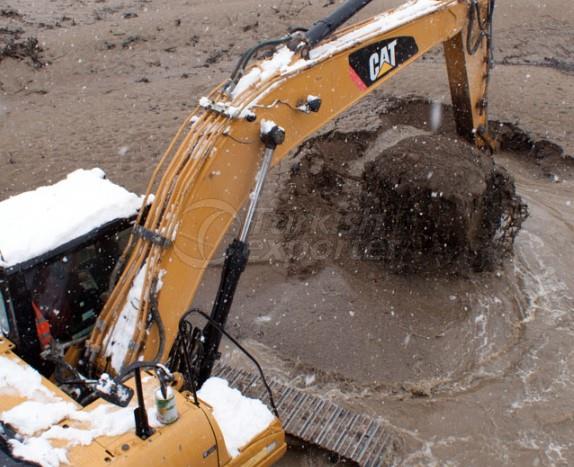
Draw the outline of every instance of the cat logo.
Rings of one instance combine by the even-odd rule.
[[[396,39],[380,49],[380,52],[374,52],[369,59],[369,67],[370,79],[373,83],[381,76],[392,70],[396,65],[396,59],[395,48],[397,43]]]
[[[413,37],[403,36],[389,39],[372,44],[353,53],[349,57],[350,70],[351,78],[361,90],[365,90],[406,61],[415,55],[418,51],[418,47]]]

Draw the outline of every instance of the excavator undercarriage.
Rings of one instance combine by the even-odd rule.
[[[487,96],[492,61],[492,22],[495,0],[412,0],[405,5],[347,27],[340,27],[371,0],[348,0],[332,14],[307,29],[299,28],[280,38],[259,43],[241,57],[230,79],[201,99],[198,106],[183,123],[151,178],[141,211],[130,223],[130,236],[121,256],[113,254],[113,265],[106,265],[105,281],[98,277],[96,310],[85,328],[64,339],[50,337],[50,326],[42,322],[44,310],[20,289],[11,288],[18,273],[33,268],[2,268],[0,278],[9,329],[3,333],[17,345],[15,351],[44,374],[42,384],[57,400],[76,400],[74,410],[56,424],[75,427],[83,419],[78,412],[94,411],[109,402],[124,407],[135,397],[135,432],[112,435],[100,433],[90,442],[63,447],[65,435],[44,439],[73,465],[118,463],[127,465],[161,459],[172,464],[215,465],[269,465],[279,459],[285,451],[284,431],[362,465],[384,465],[391,460],[396,444],[392,435],[379,421],[274,381],[269,384],[257,362],[225,329],[235,293],[249,257],[249,232],[268,171],[309,136],[438,44],[443,46],[458,135],[485,151],[496,150],[488,129]],[[214,375],[219,375],[249,394],[269,403],[274,419],[233,457],[218,425],[217,414],[202,397],[201,388]],[[247,208],[239,235],[228,246],[213,307],[209,315],[192,307],[199,284],[222,239],[247,200]],[[226,335],[254,364],[255,372],[235,370],[218,364],[220,341]],[[164,402],[171,391],[180,417],[175,423],[153,424],[148,413],[158,389]],[[4,444],[14,447],[33,442],[3,423]],[[60,259],[89,244],[70,239],[53,254]],[[8,411],[31,398],[21,394],[0,401],[1,411]],[[2,357],[24,368],[6,338],[0,343]],[[105,230],[106,238],[119,240],[118,231]],[[191,316],[203,321],[201,326],[192,326]],[[48,255],[36,264],[46,264],[54,259]],[[27,332],[21,317],[28,312]],[[36,333],[28,332],[35,318]],[[20,316],[13,314],[17,303]],[[25,312],[22,302],[31,304]]]

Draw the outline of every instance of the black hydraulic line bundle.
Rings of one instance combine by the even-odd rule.
[[[364,7],[368,5],[373,0],[348,0],[330,15],[316,22],[305,34],[307,40],[310,47],[312,47],[327,37]]]

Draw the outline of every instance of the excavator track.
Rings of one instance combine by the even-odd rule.
[[[268,379],[284,429],[289,435],[337,455],[342,459],[353,462],[363,467],[379,467],[390,465],[395,457],[399,439],[379,418],[350,410],[331,401],[287,385],[274,378]],[[238,389],[245,395],[266,401],[267,394],[260,376],[245,370],[218,365],[214,368],[214,375],[226,379],[231,387]]]

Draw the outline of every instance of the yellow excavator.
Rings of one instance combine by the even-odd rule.
[[[230,389],[224,381],[212,377],[223,335],[244,350],[225,328],[235,292],[249,257],[249,231],[268,171],[306,138],[434,47],[443,44],[458,135],[483,150],[493,150],[495,144],[488,131],[487,92],[492,63],[492,22],[495,0],[415,0],[350,26],[341,26],[372,0],[348,0],[330,15],[307,28],[295,28],[282,37],[257,44],[242,55],[229,80],[214,89],[184,121],[153,174],[137,217],[125,214],[76,237],[67,237],[51,252],[9,263],[5,246],[0,243],[0,322],[4,337],[0,337],[0,460],[6,465],[117,465],[270,466],[286,452],[285,433],[269,386],[261,372],[271,409]],[[247,204],[239,235],[227,247],[218,290],[210,314],[190,308],[204,272],[233,221]],[[60,287],[69,311],[57,306],[57,281],[74,275],[76,287]],[[52,294],[51,302],[42,297],[40,283]],[[49,274],[61,274],[57,280],[45,280]]]

